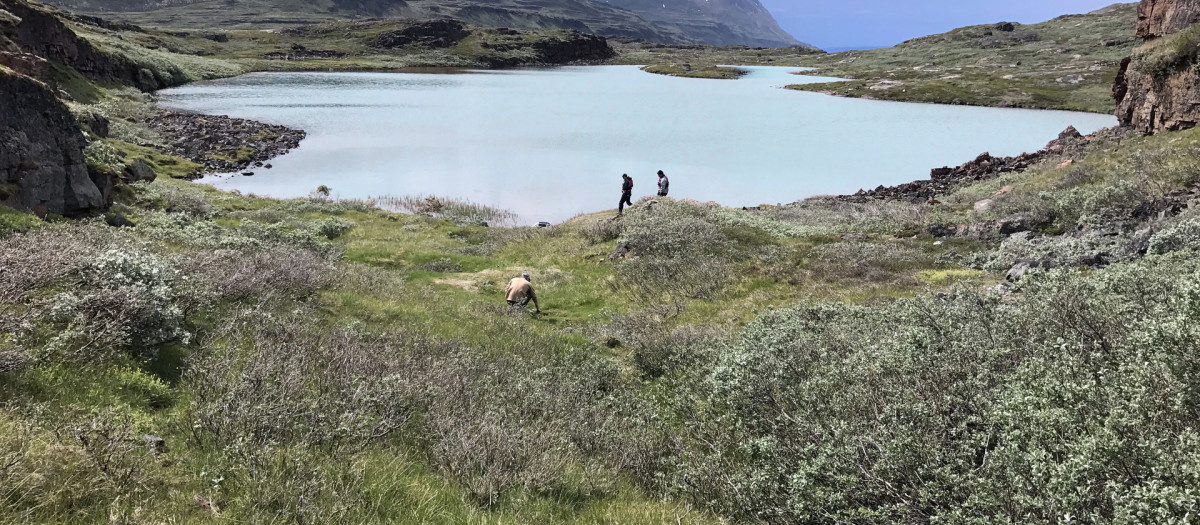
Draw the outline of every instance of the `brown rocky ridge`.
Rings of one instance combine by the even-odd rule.
[[[1112,90],[1118,106],[1116,113],[1122,125],[1131,127],[1144,133],[1188,129],[1196,126],[1200,119],[1200,24],[1200,0],[1143,0],[1139,6],[1137,34],[1146,42],[1135,50],[1133,56],[1124,60]]]

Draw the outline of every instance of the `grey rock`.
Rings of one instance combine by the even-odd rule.
[[[159,454],[167,452],[167,446],[165,440],[161,437],[149,434],[143,434],[141,438],[149,447],[152,452],[156,454]]]
[[[133,227],[136,225],[123,215],[116,213],[110,213],[105,215],[105,222],[109,225],[115,227]]]
[[[1006,274],[1006,280],[1009,282],[1017,282],[1027,274],[1031,268],[1031,264],[1027,262],[1021,262],[1013,266]]]
[[[106,183],[108,178],[90,175],[83,156],[84,138],[67,108],[43,85],[27,77],[9,73],[0,73],[0,143],[0,187],[6,187],[7,197],[1,203],[21,209],[30,210],[42,216],[49,213],[76,217],[107,209],[106,188],[98,187],[97,182]]]
[[[123,174],[125,180],[129,182],[153,182],[157,176],[152,167],[144,159],[136,159],[125,166]]]
[[[997,224],[1001,235],[1009,235],[1017,233],[1029,231],[1033,229],[1032,221],[1026,216],[1021,214],[1016,214],[1000,220]]]
[[[106,138],[110,136],[110,121],[105,117],[97,113],[92,113],[88,118],[87,124],[91,130],[97,137]]]
[[[1135,232],[1130,240],[1129,249],[1130,252],[1138,255],[1145,255],[1148,251],[1151,240],[1155,233],[1155,229],[1151,228],[1145,228]]]

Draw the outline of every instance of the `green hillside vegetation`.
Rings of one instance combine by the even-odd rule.
[[[160,171],[156,182],[117,185],[112,216],[68,221],[0,208],[0,523],[861,523],[1183,523],[1200,510],[1200,357],[1200,211],[1186,205],[1200,195],[1200,129],[1142,137],[1116,129],[1078,139],[1026,170],[956,187],[927,203],[823,198],[750,210],[666,198],[642,200],[617,219],[611,209],[544,228],[479,226],[479,220],[505,219],[504,211],[433,197],[399,196],[374,202],[331,201],[326,187],[306,199],[272,200],[175,180],[197,170],[144,123],[156,111],[152,97],[129,87],[94,84],[64,69],[79,121],[108,117],[109,137],[89,136],[88,165],[115,173],[128,159],[144,158]],[[103,48],[185,81],[271,65],[260,54],[283,49],[341,49],[350,68],[379,26],[355,22],[284,34],[231,32],[223,43],[192,32],[115,33],[84,23],[77,28]],[[523,271],[531,272],[544,314],[505,305],[503,286]],[[467,37],[444,59],[466,61],[485,31]],[[417,64],[435,51],[402,50],[378,60]],[[119,214],[135,226],[113,227]]]
[[[696,69],[689,64],[660,64],[642,67],[642,70],[650,73],[673,76],[689,78],[724,79],[736,79],[745,75],[747,71],[733,67],[711,66],[703,66]]]
[[[796,89],[887,100],[1071,110],[1110,113],[1114,108],[1111,87],[1121,60],[1130,55],[1137,42],[1132,33],[1136,18],[1137,4],[1119,4],[1087,15],[1068,15],[1038,24],[993,24],[962,28],[944,34],[918,38],[887,49],[838,53],[813,58],[805,64],[818,68],[811,74],[856,79],[848,82],[789,86]]]
[[[427,0],[416,2],[381,0],[323,0],[307,1],[285,0],[177,0],[170,2],[135,0],[51,0],[50,3],[78,11],[147,26],[189,29],[214,27],[258,30],[291,28],[300,25],[334,21],[407,18],[424,20],[453,18],[484,27],[538,30],[567,29],[618,38],[677,44],[737,44],[763,46],[798,45],[797,41],[780,28],[770,13],[755,0],[710,3],[694,0],[666,4],[654,1],[630,0],[606,1],[576,0]]]
[[[739,65],[803,66],[805,60],[824,52],[814,48],[794,46],[790,47],[761,49],[735,46],[670,46],[615,42],[613,46],[618,55],[611,63],[626,65],[641,65],[646,72],[682,77],[732,79],[740,78],[743,74],[735,74],[736,69],[722,66]]]
[[[640,202],[618,220],[610,210],[546,228],[474,227],[481,212],[427,203],[424,214],[392,214],[362,202],[262,199],[169,179],[121,187],[115,209],[137,225],[113,229],[100,219],[47,223],[14,211],[3,214],[0,285],[0,488],[0,522],[83,523],[171,518],[176,522],[429,523],[675,523],[849,521],[867,523],[1022,519],[1038,523],[1068,513],[1091,522],[1121,522],[1136,514],[1158,522],[1197,507],[1195,398],[1200,220],[1192,211],[1164,218],[1142,211],[1177,190],[1200,184],[1200,130],[1146,137],[1104,133],[1071,158],[1053,157],[1027,171],[957,188],[934,205],[821,198],[751,211],[670,199]],[[503,286],[522,271],[532,272],[544,315],[504,306]],[[131,118],[102,144],[169,165],[171,156],[129,146],[150,134]],[[75,110],[148,111],[140,94],[103,89],[104,101]],[[1057,269],[1033,269],[1013,286],[1003,274],[1017,263],[1050,259]],[[927,233],[949,223],[984,226],[978,236],[937,238]],[[1020,215],[1031,230],[1003,236],[985,226]]]
[[[480,68],[540,63],[540,58],[531,48],[544,42],[563,41],[571,37],[569,32],[557,30],[515,32],[469,26],[467,37],[449,47],[405,46],[387,50],[369,46],[379,35],[411,26],[415,22],[407,20],[363,22],[328,22],[285,31],[267,32],[255,30],[205,31],[175,31],[152,29],[137,31],[114,30],[86,24],[73,24],[72,29],[102,50],[128,57],[157,71],[177,72],[178,83],[233,76],[252,71],[330,71],[394,70],[429,67],[450,68]],[[334,52],[331,56],[313,56],[305,52]]]

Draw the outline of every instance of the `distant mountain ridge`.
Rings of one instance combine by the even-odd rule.
[[[140,24],[181,27],[192,26],[246,27],[308,23],[332,19],[376,17],[401,17],[422,19],[453,18],[484,26],[535,29],[561,28],[589,32],[605,36],[674,44],[743,45],[759,47],[809,46],[800,42],[781,28],[768,10],[757,0],[347,0],[45,0],[51,4],[90,14],[99,14]]]

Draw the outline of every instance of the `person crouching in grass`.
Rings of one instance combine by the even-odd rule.
[[[540,313],[540,308],[536,294],[531,284],[531,278],[528,272],[521,275],[522,276],[511,279],[505,290],[506,298],[507,303],[511,306],[520,306],[525,307],[532,300],[535,306],[536,313]]]

